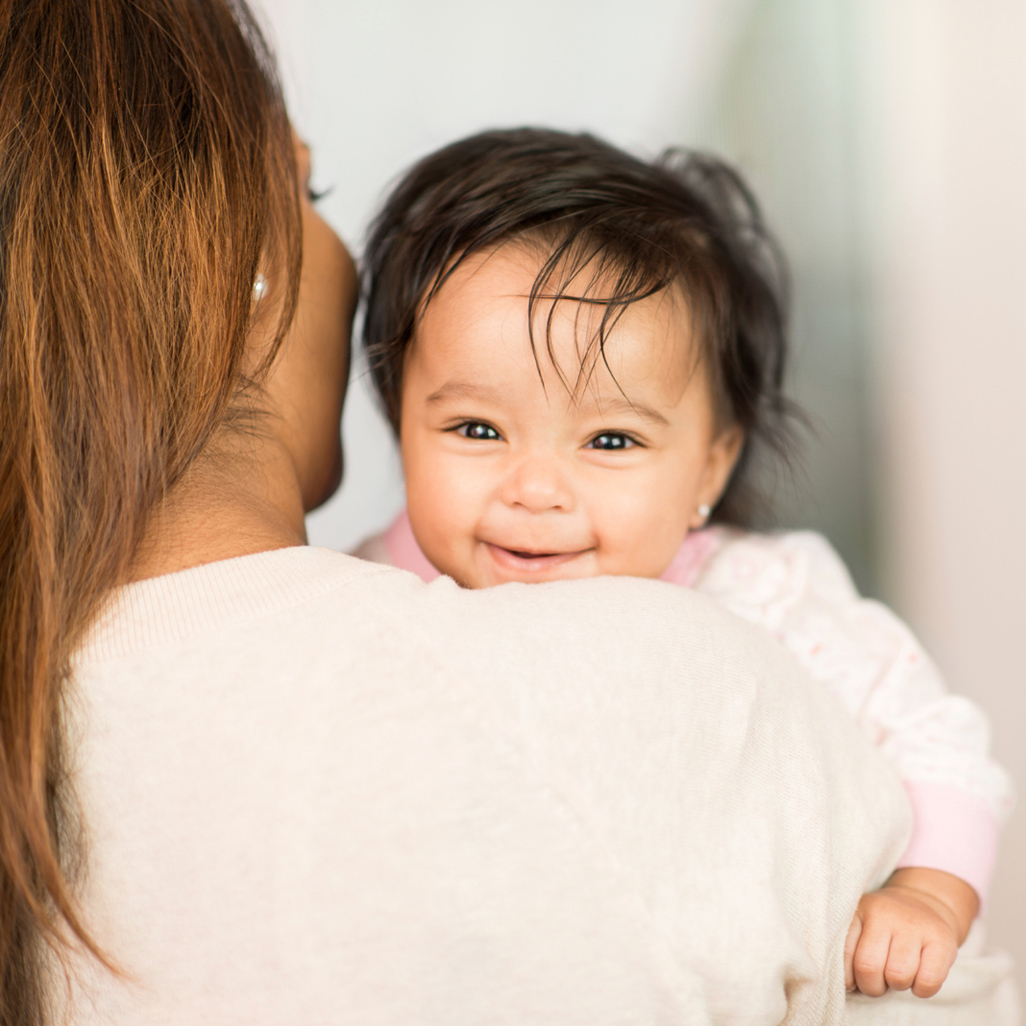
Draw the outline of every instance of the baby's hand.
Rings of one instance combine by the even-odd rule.
[[[871,996],[881,996],[887,989],[908,990],[923,998],[933,996],[941,987],[978,910],[976,891],[961,879],[943,871],[920,868],[905,868],[895,872],[884,887],[863,897],[848,932],[844,953],[846,986],[849,992],[856,990]]]

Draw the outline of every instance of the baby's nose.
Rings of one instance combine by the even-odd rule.
[[[574,504],[574,494],[566,475],[557,460],[543,457],[529,457],[519,461],[504,482],[503,499],[507,505],[519,507],[533,513],[552,511],[570,512]]]

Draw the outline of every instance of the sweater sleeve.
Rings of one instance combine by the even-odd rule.
[[[1012,788],[1007,774],[989,758],[989,726],[981,710],[966,698],[949,693],[941,676],[910,631],[886,606],[859,596],[840,558],[822,537],[808,532],[760,535],[719,530],[721,542],[696,579],[695,586],[743,618],[767,628],[814,678],[825,684],[896,767],[908,791],[914,814],[913,836],[898,866],[918,866],[949,871],[972,885],[983,902],[992,874],[1000,829],[1012,806]]]

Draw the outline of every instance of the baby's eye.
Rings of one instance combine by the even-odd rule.
[[[598,450],[611,451],[623,450],[636,446],[637,442],[625,434],[613,432],[604,432],[591,440],[586,447]]]
[[[459,425],[455,428],[456,433],[472,440],[501,440],[501,436],[492,426],[482,422],[466,422]]]

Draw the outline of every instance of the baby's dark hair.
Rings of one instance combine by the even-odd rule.
[[[721,422],[741,428],[745,440],[733,476],[710,519],[746,527],[770,512],[753,470],[760,450],[788,464],[794,452],[796,407],[782,394],[786,356],[786,267],[752,194],[734,169],[710,156],[670,149],[654,163],[644,162],[592,136],[537,128],[486,131],[445,147],[420,161],[399,181],[371,226],[365,257],[364,343],[374,383],[393,428],[398,432],[405,357],[424,309],[457,266],[470,255],[517,239],[543,246],[546,258],[530,292],[528,324],[534,327],[533,309],[540,300],[575,299],[604,306],[601,326],[589,349],[592,359],[603,359],[607,334],[629,304],[669,288],[679,287],[690,312],[692,333],[707,358]],[[586,351],[578,383],[563,382],[573,394],[591,374]],[[574,285],[586,273],[588,285]]]

